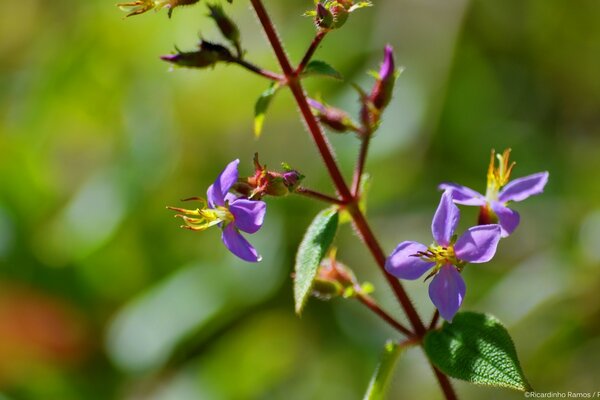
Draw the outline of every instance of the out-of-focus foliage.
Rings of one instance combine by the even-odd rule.
[[[165,206],[185,197],[201,195],[228,161],[240,157],[242,174],[251,174],[254,151],[271,167],[285,160],[306,175],[305,185],[331,193],[328,177],[298,119],[292,97],[284,90],[273,100],[259,140],[253,136],[253,107],[266,82],[234,66],[217,66],[213,71],[170,70],[157,56],[196,45],[199,30],[208,41],[220,36],[202,4],[179,9],[170,21],[164,13],[149,13],[126,20],[112,2],[21,0],[6,6],[0,18],[0,390],[9,399],[250,399],[359,399],[364,394],[385,339],[396,334],[353,301],[309,302],[301,320],[294,315],[291,279],[294,253],[306,227],[322,205],[291,197],[270,201],[264,228],[253,241],[265,259],[258,266],[240,263],[221,246],[218,231],[195,233],[180,230]],[[372,177],[368,214],[387,251],[406,238],[428,240],[428,225],[439,197],[436,184],[447,179],[483,190],[490,148],[512,147],[516,177],[546,169],[551,173],[546,193],[516,206],[523,218],[519,229],[501,244],[494,262],[464,270],[469,286],[464,309],[494,314],[508,327],[531,385],[541,391],[593,391],[600,375],[600,119],[600,8],[597,1],[493,0],[382,0],[357,14],[325,40],[315,57],[329,63],[347,79],[367,87],[373,82],[365,71],[377,68],[384,44],[393,44],[398,64],[406,66],[373,144],[368,169]],[[441,395],[420,350],[409,350],[398,364],[391,387],[393,398],[435,398]],[[360,280],[376,283],[376,296],[394,316],[401,314],[369,256],[346,224],[337,237],[338,258],[354,270]],[[299,60],[315,29],[301,14],[313,1],[267,2],[292,59]],[[246,2],[223,4],[240,28],[248,59],[274,70],[277,65]],[[356,93],[346,83],[312,77],[306,87],[333,105],[357,112]],[[352,136],[330,136],[348,176],[357,153],[357,142]],[[456,383],[459,394],[467,398],[519,398],[523,395]],[[432,312],[423,282],[406,285],[423,316]],[[461,228],[475,221],[477,211],[464,209]]]

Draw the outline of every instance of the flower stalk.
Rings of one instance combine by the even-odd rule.
[[[295,70],[291,65],[273,24],[261,0],[249,0],[265,32],[271,46],[286,78],[289,87],[292,92],[300,110],[301,114],[331,177],[341,202],[347,202],[347,208],[353,220],[355,227],[361,238],[375,259],[377,264],[399,301],[413,328],[415,335],[422,338],[427,330],[403,287],[399,281],[385,271],[386,256],[364,216],[358,207],[357,198],[350,190],[343,177],[333,155],[333,151],[326,138],[320,125],[310,109],[307,98]],[[448,377],[432,366],[438,381],[446,399],[457,399]],[[363,166],[368,148],[365,148],[362,162]]]

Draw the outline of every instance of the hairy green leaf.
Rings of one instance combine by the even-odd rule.
[[[336,209],[329,208],[320,212],[315,218],[307,230],[298,250],[296,257],[295,266],[294,292],[296,313],[301,314],[303,308],[309,296],[321,261],[331,244],[336,233],[338,225],[338,213]]]
[[[490,315],[470,312],[461,312],[456,315],[452,323],[445,322],[440,330],[432,331],[425,336],[424,347],[428,356],[435,366],[449,376],[477,384],[504,387],[522,391],[532,390],[521,369],[513,342],[508,332],[498,319]]]

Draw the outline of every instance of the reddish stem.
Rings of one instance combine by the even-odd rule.
[[[398,322],[392,317],[383,310],[379,306],[370,296],[360,293],[361,288],[357,286],[356,290],[357,294],[357,299],[393,327],[410,338],[415,338],[414,334],[408,329]]]
[[[436,309],[432,317],[432,319],[429,325],[428,330],[429,331],[435,329],[436,326],[439,319],[439,311]]]
[[[319,45],[326,35],[328,31],[324,30],[320,30],[315,36],[304,56],[295,71],[296,76],[300,75],[304,70],[310,61],[315,52]]]
[[[362,176],[364,172],[370,141],[372,135],[369,133],[362,137],[361,145],[357,162],[356,167],[354,172],[353,181],[352,192],[355,198],[360,197],[360,188]]]
[[[448,377],[440,371],[434,366],[430,363],[431,366],[443,392],[446,400],[458,400],[457,396]]]
[[[298,187],[295,191],[295,193],[308,197],[327,202],[332,204],[336,204],[341,206],[345,205],[344,201],[339,199],[319,192],[309,189],[302,187]]]
[[[242,59],[238,58],[232,58],[231,62],[239,65],[245,68],[250,71],[262,76],[268,79],[281,82],[285,82],[285,76],[276,73],[262,68],[248,62]]]
[[[357,205],[356,199],[352,194],[345,181],[334,158],[332,149],[326,139],[320,125],[312,113],[308,104],[300,80],[296,77],[273,25],[263,5],[261,0],[250,0],[253,7],[287,79],[288,84],[300,109],[301,114],[314,141],[317,146],[342,202],[345,202],[352,217],[356,229],[374,257],[381,271],[392,288],[418,337],[423,337],[426,332],[424,325],[399,281],[385,271],[385,264],[386,256],[372,232],[366,220]],[[456,399],[451,384],[446,376],[434,368],[436,377],[447,399]]]

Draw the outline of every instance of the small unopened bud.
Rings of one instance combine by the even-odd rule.
[[[318,268],[312,291],[312,295],[322,300],[329,300],[338,296],[343,296],[347,293],[353,291],[355,286],[359,286],[356,278],[352,272],[347,266],[336,260],[336,250],[334,247],[329,253],[328,257],[322,260]]]
[[[322,123],[331,129],[336,132],[342,133],[350,131],[357,131],[357,128],[349,115],[344,111],[338,108],[332,107],[328,105],[325,105],[313,99],[308,99],[309,104],[312,108],[315,115],[320,121]]]
[[[286,172],[282,175],[284,182],[286,186],[290,192],[293,192],[298,185],[304,177],[304,176],[297,171],[295,170],[288,170],[290,171]]]
[[[315,23],[319,28],[328,29],[332,27],[334,22],[334,18],[332,14],[323,4],[319,2],[316,7],[316,12]]]
[[[232,55],[226,47],[208,42],[202,41],[200,44],[198,51],[188,52],[183,52],[177,51],[177,53],[171,55],[161,56],[162,60],[169,62],[182,67],[195,68],[204,68],[212,66],[219,62],[228,62],[232,59]]]
[[[239,51],[240,47],[240,34],[239,30],[237,26],[225,13],[222,7],[218,4],[208,4],[207,6],[210,12],[209,16],[215,21],[217,25],[223,36],[235,46]]]
[[[381,114],[390,102],[393,95],[393,91],[399,72],[395,67],[392,47],[389,45],[385,46],[384,58],[379,71],[376,75],[376,81],[369,96],[361,92],[361,100],[362,106],[360,112],[360,118],[364,128],[366,128],[366,132],[372,132],[377,129],[379,123],[381,118]]]
[[[393,49],[390,45],[386,45],[384,53],[384,59],[379,72],[377,81],[371,93],[370,98],[373,104],[377,109],[382,110],[388,105],[392,97],[394,85],[397,78],[397,71],[396,71],[393,53]]]
[[[246,197],[259,200],[266,195],[277,197],[285,196],[294,191],[297,186],[304,177],[304,176],[297,171],[290,168],[287,164],[283,164],[284,173],[268,170],[266,165],[261,165],[258,159],[258,154],[255,154],[254,163],[255,167],[255,171],[254,175],[246,178],[241,178],[234,186],[234,190]]]
[[[331,3],[329,10],[333,16],[334,22],[332,27],[337,29],[342,27],[346,22],[348,18],[349,14],[348,8],[343,4],[338,1],[334,1],[336,2]]]

